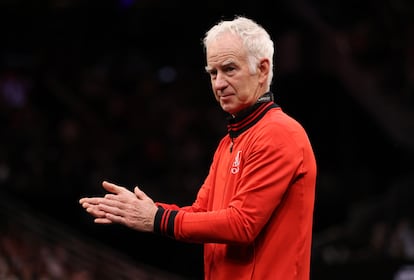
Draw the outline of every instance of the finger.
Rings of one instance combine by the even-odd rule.
[[[96,205],[100,203],[102,203],[103,199],[104,198],[98,197],[94,197],[90,198],[83,198],[79,200],[80,205],[81,204],[85,204],[86,203],[90,205]]]
[[[86,209],[93,206],[93,205],[86,202],[83,202],[81,205],[82,207]]]
[[[112,194],[107,194],[103,197],[108,200],[124,201],[125,199],[125,196]],[[123,197],[124,199],[122,199]]]
[[[123,216],[123,211],[117,207],[116,206],[112,206],[107,204],[99,204],[97,207],[97,208],[101,213],[105,213],[105,215],[108,215]]]
[[[119,194],[122,190],[126,189],[122,187],[112,183],[105,181],[103,181],[102,184],[103,188],[109,192],[112,193]]]
[[[144,192],[140,190],[138,186],[137,185],[134,189],[134,192],[137,197],[137,198],[142,199],[148,198],[147,197],[147,196]]]
[[[98,218],[94,219],[94,222],[98,224],[110,224],[114,223],[110,220],[106,218]]]
[[[81,204],[82,207],[86,209],[91,208],[97,208],[98,204],[93,204],[85,202]]]
[[[81,204],[88,203],[93,199],[91,198],[82,198],[80,199],[79,200],[80,205]]]
[[[105,218],[113,223],[125,224],[125,218],[121,216],[115,215],[110,213],[106,213]]]
[[[90,214],[96,218],[104,218],[106,214],[105,212],[100,210],[96,207],[88,207],[90,208],[86,208],[86,211]]]

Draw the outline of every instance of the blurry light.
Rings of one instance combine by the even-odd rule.
[[[394,280],[414,280],[414,266],[412,265],[406,265],[402,267],[395,273]]]

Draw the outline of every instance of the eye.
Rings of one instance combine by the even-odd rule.
[[[226,66],[224,69],[225,72],[231,72],[235,70],[235,67],[231,66]]]
[[[211,76],[209,77],[213,78],[217,76],[217,70],[213,69],[206,72]]]

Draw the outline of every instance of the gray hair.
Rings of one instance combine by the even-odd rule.
[[[203,40],[204,49],[206,50],[209,43],[217,39],[222,34],[229,32],[240,37],[247,52],[249,65],[251,73],[255,73],[257,64],[261,58],[265,58],[269,59],[270,65],[270,70],[267,82],[267,85],[269,89],[273,78],[273,64],[274,44],[267,31],[259,24],[252,20],[242,16],[237,16],[232,20],[222,20],[207,31]]]

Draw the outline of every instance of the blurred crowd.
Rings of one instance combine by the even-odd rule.
[[[64,226],[47,216],[34,212],[24,204],[5,194],[0,199],[0,216],[2,223],[0,230],[0,279],[5,280],[92,280],[96,279],[107,280],[134,280],[138,279],[147,280],[157,279],[162,280],[181,280],[185,278],[135,261],[103,244],[79,234],[79,232],[70,227]]]
[[[156,10],[157,22],[153,21],[154,7],[145,12],[145,2],[119,1],[117,6],[99,10],[84,9],[78,2],[50,1],[55,4],[41,12],[41,21],[24,9],[12,12],[2,11],[2,34],[4,43],[0,48],[0,189],[63,222],[88,232],[94,226],[76,203],[81,196],[101,193],[100,182],[105,179],[132,188],[137,184],[154,199],[181,204],[191,203],[198,188],[207,172],[213,151],[219,139],[226,133],[225,116],[214,101],[207,76],[203,74],[204,56],[199,41],[208,24],[223,15],[210,7],[212,14],[208,16],[190,16],[189,23],[167,9]],[[275,80],[273,87],[277,103],[307,128],[320,166],[315,214],[315,261],[327,264],[359,260],[392,259],[414,261],[414,219],[412,202],[414,190],[414,38],[414,4],[408,0],[392,1],[295,1],[278,1],[279,10],[269,11],[251,8],[251,15],[271,30],[276,42]],[[31,25],[23,24],[18,16],[27,16]],[[188,24],[192,24],[196,34],[190,34]],[[248,6],[240,2],[240,12]]]

